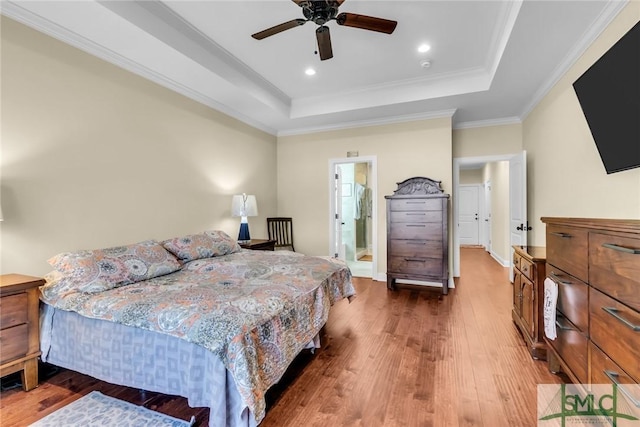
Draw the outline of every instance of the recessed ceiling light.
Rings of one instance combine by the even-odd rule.
[[[426,44],[422,44],[418,47],[418,51],[421,53],[424,53],[430,50],[431,49],[430,45]]]
[[[307,68],[305,71],[305,74],[309,76],[312,76],[316,74],[316,73],[315,69],[311,68]]]

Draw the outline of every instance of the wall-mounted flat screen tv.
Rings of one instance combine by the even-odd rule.
[[[576,81],[573,86],[603,163],[608,174],[633,168],[640,167],[640,21],[633,27]]]

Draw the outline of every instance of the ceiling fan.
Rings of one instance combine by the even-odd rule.
[[[334,20],[340,25],[390,34],[395,30],[397,23],[396,21],[352,13],[338,13],[338,8],[346,0],[291,0],[301,7],[305,19],[300,18],[291,20],[256,33],[251,36],[255,39],[260,40],[279,33],[283,31],[303,25],[308,21],[312,21],[319,26],[316,30],[316,35],[318,47],[318,51],[321,60],[326,60],[332,58],[333,56],[329,27],[325,26],[329,21]]]

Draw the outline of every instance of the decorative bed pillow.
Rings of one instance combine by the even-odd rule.
[[[48,260],[49,264],[58,271],[63,274],[64,278],[74,283],[80,292],[96,293],[159,276],[164,275],[180,270],[181,266],[174,256],[155,240],[149,240],[134,244],[103,249],[61,253]]]
[[[162,243],[165,248],[183,262],[187,262],[199,259],[220,256],[240,251],[241,249],[236,240],[233,239],[222,231],[216,230],[196,234],[188,235],[167,240]]]

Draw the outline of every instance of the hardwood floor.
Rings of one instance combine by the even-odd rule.
[[[511,288],[505,268],[499,266],[484,250],[463,248],[461,252],[461,277],[446,297],[437,290],[405,286],[394,292],[388,291],[384,282],[375,282],[369,279],[353,279],[359,296],[350,304],[345,300],[335,305],[322,335],[323,348],[314,355],[303,353],[278,385],[268,393],[268,412],[260,427],[311,426],[448,426],[523,426],[536,426],[536,384],[560,383],[563,379],[549,373],[545,362],[532,360],[511,319]],[[112,385],[74,372],[62,370],[29,392],[15,389],[4,392],[0,398],[0,425],[5,426],[25,426],[93,390],[183,419],[196,415],[197,426],[207,426],[208,409],[187,407],[186,399]]]

